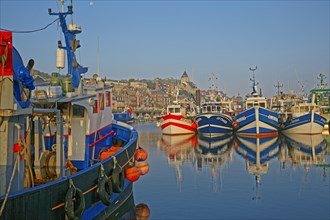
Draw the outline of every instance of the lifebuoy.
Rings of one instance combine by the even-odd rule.
[[[84,196],[82,192],[79,188],[74,187],[70,187],[67,192],[66,194],[65,201],[65,210],[67,217],[71,220],[81,219],[83,213],[85,208],[85,200]],[[80,204],[76,205],[77,209],[75,211],[75,203],[79,202],[78,203]]]
[[[113,171],[111,176],[113,192],[119,193],[123,190],[124,186],[125,177],[124,170],[125,169],[120,169],[120,167],[116,167]]]
[[[98,185],[97,192],[98,196],[102,202],[104,204],[108,206],[111,204],[111,200],[113,189],[111,188],[113,188],[111,179],[109,178],[105,175],[101,176],[100,176],[98,180]]]

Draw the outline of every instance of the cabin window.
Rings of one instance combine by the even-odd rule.
[[[99,106],[100,110],[104,110],[104,93],[99,93],[98,97],[99,101]]]
[[[173,108],[169,108],[169,113],[174,113],[174,109]]]
[[[95,102],[93,108],[93,113],[98,113],[98,109],[99,111],[98,107],[99,105],[98,100],[95,100]]]
[[[221,107],[219,106],[217,106],[217,112],[220,112],[221,111]]]
[[[179,108],[175,108],[175,113],[180,113],[180,109]]]
[[[260,103],[260,106],[265,108],[266,104],[267,103]]]
[[[77,105],[73,105],[73,117],[76,118],[84,118],[84,112],[85,108],[82,106]]]
[[[111,106],[111,92],[109,91],[108,90],[106,94],[107,94],[106,106],[108,107]]]
[[[247,106],[248,109],[254,106],[253,105],[252,103],[248,103]]]

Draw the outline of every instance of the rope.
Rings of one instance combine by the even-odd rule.
[[[2,215],[6,202],[8,198],[9,193],[12,185],[12,183],[15,173],[17,166],[18,160],[20,156],[20,155],[21,154],[17,153],[15,162],[14,166],[10,180],[8,188],[6,194],[4,201],[1,207],[0,213],[0,217]]]
[[[45,27],[39,29],[24,31],[18,31],[6,29],[0,27],[0,30],[7,31],[7,32],[20,33],[31,33],[43,30],[47,28],[54,23],[60,19],[58,18],[56,19],[50,23],[45,26]]]
[[[116,163],[120,168],[121,170],[128,164],[130,164],[132,166],[133,164],[132,159],[134,158],[134,154],[132,157],[129,157],[129,155],[127,149],[125,150],[126,152],[126,156],[127,154],[128,161],[122,165],[120,165],[117,161],[116,157],[114,156],[112,156],[114,160],[114,168],[116,167]]]

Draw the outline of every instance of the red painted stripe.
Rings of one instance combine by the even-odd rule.
[[[111,125],[112,124],[109,124],[101,128],[96,131],[97,132]],[[95,134],[95,132],[93,132],[89,134],[86,134],[86,136],[96,135]]]
[[[195,131],[196,129],[197,128],[193,128],[191,124],[190,126],[174,122],[169,122],[164,124],[160,127],[163,129],[171,125],[174,126],[185,129],[191,131]]]
[[[175,115],[169,114],[161,117],[163,118],[161,119],[165,120],[174,119],[175,120],[179,120],[183,118],[185,118],[181,115]]]
[[[95,145],[107,137],[111,135],[115,135],[115,132],[114,131],[110,131],[112,132],[108,133],[94,142],[90,144],[89,143],[89,147],[91,147]]]

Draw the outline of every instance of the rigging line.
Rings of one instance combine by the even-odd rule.
[[[6,29],[0,27],[0,30],[5,31],[16,33],[31,33],[43,30],[47,28],[54,23],[60,19],[58,18],[56,19],[50,23],[48,24],[44,27],[39,29],[27,31],[18,31]]]

